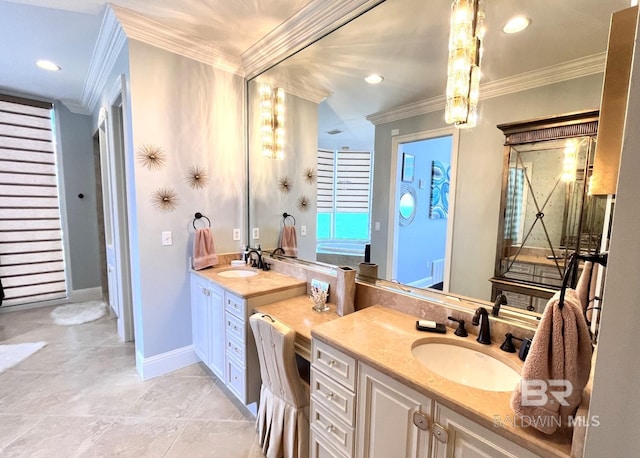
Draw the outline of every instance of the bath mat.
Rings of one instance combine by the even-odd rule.
[[[99,300],[100,301],[91,301],[80,303],[74,303],[58,307],[52,311],[50,315],[53,319],[55,324],[69,326],[97,320],[107,313],[107,306],[103,301]]]
[[[0,373],[16,365],[36,352],[45,346],[47,342],[39,342],[35,343],[7,344],[0,345]]]

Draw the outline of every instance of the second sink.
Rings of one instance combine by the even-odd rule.
[[[232,269],[228,270],[225,270],[216,274],[225,278],[243,278],[256,276],[258,273],[257,271],[245,269]]]
[[[520,374],[516,370],[499,360],[487,354],[468,347],[450,343],[436,342],[419,343],[412,349],[412,353],[426,368],[447,379],[470,387],[491,391],[512,391],[520,380]]]

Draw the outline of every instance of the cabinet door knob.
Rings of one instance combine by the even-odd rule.
[[[327,400],[332,400],[334,396],[334,393],[331,392],[326,395]]]
[[[326,431],[328,433],[329,433],[333,430],[334,426],[334,425],[331,424],[327,426]]]
[[[328,362],[328,366],[330,367],[334,367],[336,365],[336,361],[335,360],[331,360]]]

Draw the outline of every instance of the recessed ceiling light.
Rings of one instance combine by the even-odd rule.
[[[57,71],[61,70],[61,67],[54,63],[50,61],[46,60],[37,60],[36,65],[40,68],[50,71]]]
[[[371,74],[365,78],[365,80],[368,84],[372,84],[372,85],[381,83],[382,82],[384,78],[380,75],[376,74]]]
[[[508,34],[513,34],[522,31],[528,27],[531,23],[531,19],[525,16],[516,16],[510,19],[504,26],[502,30]]]

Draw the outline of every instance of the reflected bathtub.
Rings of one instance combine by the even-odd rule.
[[[317,261],[340,266],[348,266],[353,268],[357,268],[359,264],[364,261],[365,246],[366,242],[343,241],[335,240],[333,241],[321,242],[317,244],[316,253],[316,257]]]

